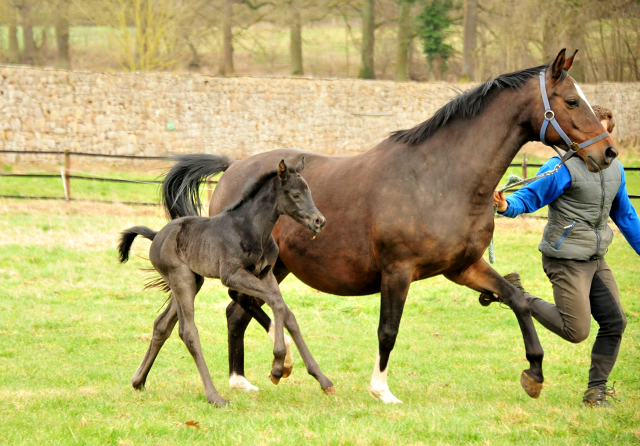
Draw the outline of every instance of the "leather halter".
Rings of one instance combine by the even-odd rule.
[[[540,139],[542,143],[553,148],[560,155],[561,159],[560,165],[563,164],[579,151],[586,147],[602,140],[610,136],[609,132],[607,131],[597,136],[579,144],[571,141],[564,131],[561,128],[555,117],[554,113],[551,109],[546,89],[545,69],[540,72],[540,88],[545,109],[544,116],[544,120],[540,132]],[[550,122],[566,144],[569,150],[562,156],[555,145],[547,143],[545,139],[546,130]]]

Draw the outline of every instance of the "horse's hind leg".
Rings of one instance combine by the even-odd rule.
[[[194,302],[196,293],[200,288],[204,279],[187,269],[181,271],[177,271],[173,274],[169,282],[172,286],[172,293],[178,307],[179,327],[179,333],[181,338],[194,359],[206,392],[207,402],[221,406],[227,403],[218,393],[213,383],[204,358],[198,331],[194,319]]]
[[[523,371],[521,378],[521,385],[530,397],[537,398],[542,390],[542,384],[544,380],[542,371],[543,351],[534,326],[529,305],[526,300],[523,293],[502,277],[482,259],[481,259],[469,267],[458,272],[445,274],[445,276],[456,283],[467,286],[477,291],[485,293],[493,293],[499,296],[514,312],[518,321],[524,340],[526,356],[531,368]]]
[[[132,380],[132,386],[139,390],[143,389],[149,372],[160,350],[165,342],[170,336],[175,325],[178,320],[177,305],[171,296],[166,309],[156,319],[154,323],[153,332],[149,347]]]

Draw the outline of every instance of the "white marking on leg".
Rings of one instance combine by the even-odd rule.
[[[247,392],[254,391],[258,391],[259,388],[253,385],[243,376],[239,375],[234,372],[229,378],[229,382],[230,388],[239,390]]]
[[[401,405],[402,401],[396,398],[390,391],[387,382],[388,365],[384,371],[380,371],[380,355],[378,352],[377,356],[371,381],[369,389],[370,394],[376,399],[378,399],[387,404],[393,403]]]
[[[291,338],[284,332],[284,341],[286,348],[286,353],[283,366],[286,368],[293,368],[294,360],[291,347],[292,343]],[[275,344],[275,327],[272,321],[269,328],[268,334],[273,344]]]

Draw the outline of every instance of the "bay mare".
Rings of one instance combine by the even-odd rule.
[[[539,396],[543,381],[543,352],[523,293],[511,285],[486,263],[482,256],[490,242],[494,230],[493,193],[506,170],[522,145],[529,141],[539,141],[543,122],[554,114],[557,122],[573,142],[585,142],[603,133],[603,128],[575,82],[568,74],[575,55],[567,58],[563,49],[552,64],[505,74],[460,95],[440,109],[428,120],[408,130],[396,131],[370,151],[354,157],[337,157],[293,150],[277,150],[252,156],[239,161],[211,155],[193,155],[174,166],[163,183],[163,198],[171,217],[195,214],[199,206],[197,190],[208,175],[226,171],[218,183],[210,204],[209,213],[214,216],[237,199],[247,183],[255,180],[278,159],[293,160],[305,154],[307,162],[306,178],[314,193],[315,202],[325,214],[328,222],[324,231],[313,241],[291,219],[281,218],[272,232],[280,249],[274,273],[281,282],[290,272],[312,288],[336,295],[366,295],[381,292],[381,306],[378,333],[379,346],[369,390],[373,397],[388,403],[400,403],[386,385],[390,352],[394,346],[405,302],[411,282],[441,274],[456,283],[484,293],[494,293],[514,311],[522,333],[529,367],[521,374],[521,384],[531,397]],[[227,307],[230,375],[243,375],[243,334],[253,316],[268,330],[270,320],[260,308],[260,302],[249,296],[241,296]],[[609,167],[617,154],[609,136],[577,152],[592,172]],[[554,127],[548,126],[544,135],[548,144],[568,148]],[[545,86],[553,114],[545,110],[541,93],[540,78]]]
[[[274,360],[270,378],[275,385],[284,374],[286,351],[282,324],[287,327],[297,346],[310,374],[318,380],[325,393],[334,393],[333,384],[321,371],[305,344],[294,316],[284,302],[272,270],[278,255],[278,249],[271,234],[280,215],[287,215],[312,233],[318,234],[325,225],[325,219],[315,206],[307,184],[300,174],[304,166],[304,155],[297,167],[291,170],[282,159],[277,168],[269,170],[250,185],[243,197],[213,217],[189,216],[171,221],[157,233],[143,226],[132,227],[122,232],[119,249],[121,263],[127,262],[130,248],[136,236],[140,235],[152,240],[149,255],[150,262],[161,277],[150,284],[171,292],[168,307],[155,321],[149,348],[132,380],[133,387],[137,389],[144,387],[149,372],[157,355],[179,319],[179,334],[193,357],[203,383],[208,402],[220,406],[226,403],[214,386],[203,356],[198,332],[194,320],[194,300],[204,281],[204,277],[217,278],[228,287],[232,298],[239,293],[247,293],[267,303],[273,311],[275,323],[272,335],[274,342]]]

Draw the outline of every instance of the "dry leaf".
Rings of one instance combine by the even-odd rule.
[[[80,424],[83,426],[87,425],[88,422],[84,416],[83,416],[80,421]]]
[[[192,427],[199,428],[200,426],[198,422],[196,421],[189,420],[185,422],[186,427],[187,426],[191,426]]]

